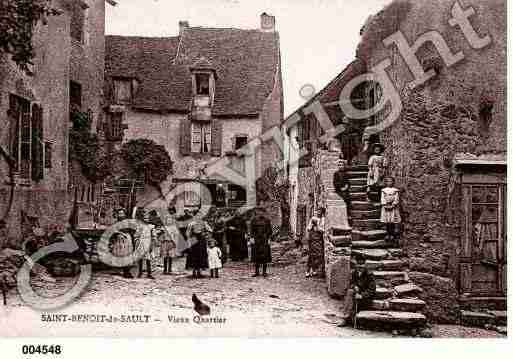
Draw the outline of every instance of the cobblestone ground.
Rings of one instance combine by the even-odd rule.
[[[131,280],[122,278],[117,272],[96,272],[87,291],[72,304],[55,312],[45,314],[45,319],[54,314],[66,314],[69,318],[64,322],[52,317],[53,321],[43,321],[43,314],[26,306],[14,292],[8,297],[8,306],[0,308],[0,336],[136,336],[153,337],[180,336],[236,336],[241,337],[282,336],[386,337],[391,334],[356,330],[352,328],[340,328],[336,326],[339,319],[341,302],[328,297],[323,279],[308,279],[304,277],[304,263],[270,268],[269,278],[251,278],[252,270],[247,263],[228,263],[221,273],[219,279],[202,278],[194,281],[184,269],[184,260],[180,259],[174,263],[174,276],[161,275],[161,267],[157,267],[154,280],[144,278]],[[69,317],[80,314],[112,315],[122,320],[134,315],[150,315],[149,323],[120,322],[116,323],[100,323],[72,322]],[[446,337],[491,337],[499,335],[488,331],[450,326],[434,327],[435,335]],[[191,297],[193,293],[211,307],[210,323],[195,323],[199,318],[192,308]],[[55,295],[71,285],[71,280],[60,280],[54,284],[45,284],[45,295]],[[171,323],[170,315],[176,319]]]

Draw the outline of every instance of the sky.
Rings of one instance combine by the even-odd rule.
[[[276,17],[276,24],[280,37],[284,91],[285,115],[291,114],[306,101],[299,92],[306,85],[318,92],[343,70],[354,58],[359,38],[359,32],[369,15],[376,13],[392,0],[117,0],[117,7],[106,6],[106,33],[117,35],[158,36],[176,36],[178,32],[178,24],[180,20],[188,20],[191,26],[218,27],[230,27],[248,29],[260,28],[260,14],[266,12]]]

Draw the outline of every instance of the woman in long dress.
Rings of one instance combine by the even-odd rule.
[[[230,256],[232,261],[242,261],[248,258],[248,249],[246,235],[247,232],[246,223],[243,218],[239,216],[236,216],[227,222],[227,227],[226,232],[230,249]]]
[[[311,218],[307,227],[308,235],[309,252],[306,277],[315,276],[319,274],[323,274],[324,262],[324,248],[323,239],[325,228],[325,224],[324,213],[322,209],[318,209],[315,215]]]
[[[201,270],[205,270],[208,269],[208,257],[207,246],[208,240],[211,235],[212,231],[211,227],[202,219],[194,219],[187,225],[186,236],[189,243],[189,247],[187,251],[186,265],[186,269],[192,269],[192,275],[193,279],[202,278]]]

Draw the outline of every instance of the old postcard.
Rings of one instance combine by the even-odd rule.
[[[205,337],[506,338],[507,332],[506,0],[175,0],[0,0],[0,337]],[[24,345],[23,355],[56,354],[60,346]]]

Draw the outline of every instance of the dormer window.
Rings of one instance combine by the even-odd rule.
[[[133,93],[133,81],[128,78],[115,78],[113,81],[114,102],[117,104],[127,104],[131,102]]]
[[[203,108],[204,109],[211,107],[214,103],[216,80],[217,77],[215,68],[206,58],[200,58],[195,64],[190,67],[191,74],[192,76],[194,100],[193,107],[199,109]]]
[[[209,81],[210,83],[210,78],[209,74],[205,74],[201,73],[195,75],[196,77],[197,91],[196,95],[202,95],[209,96],[210,94],[210,86]]]

